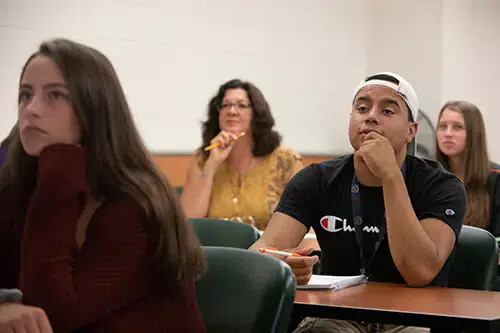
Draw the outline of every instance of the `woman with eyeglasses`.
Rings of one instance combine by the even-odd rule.
[[[463,224],[479,227],[488,230],[496,237],[500,237],[500,172],[498,164],[490,162],[487,147],[486,133],[482,115],[479,109],[474,104],[464,101],[450,101],[445,104],[440,111],[436,133],[437,144],[436,159],[441,162],[446,169],[460,178],[464,184],[467,192],[467,209]]]
[[[274,129],[274,120],[270,108],[261,91],[251,83],[234,79],[220,86],[217,93],[209,102],[207,118],[202,125],[202,145],[195,153],[188,170],[186,181],[181,198],[185,213],[189,217],[225,218],[253,225],[260,229],[265,229],[270,218],[287,182],[302,166],[300,156],[291,149],[281,146],[281,136]],[[216,145],[214,149],[204,150],[208,147]]]

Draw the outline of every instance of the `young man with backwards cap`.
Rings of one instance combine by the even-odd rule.
[[[424,286],[430,284],[446,286],[448,278],[448,268],[445,264],[454,247],[463,222],[466,205],[466,193],[459,179],[444,170],[436,163],[407,155],[407,144],[413,140],[417,132],[418,97],[412,87],[404,78],[389,72],[375,74],[364,79],[355,91],[349,123],[349,136],[354,154],[308,166],[295,175],[286,187],[274,214],[264,234],[250,249],[272,247],[298,253],[304,257],[291,256],[283,258],[291,267],[299,284],[307,284],[312,274],[312,267],[318,260],[318,256],[306,256],[312,252],[312,248],[294,248],[299,244],[311,226],[315,230],[321,250],[321,275],[354,275],[365,274],[370,281],[405,283],[410,286]],[[325,332],[371,331],[374,325],[326,319],[306,318],[299,327],[298,331],[321,331],[321,327],[328,327]],[[414,332],[418,328],[402,328],[404,332]],[[382,330],[395,327],[386,325]]]

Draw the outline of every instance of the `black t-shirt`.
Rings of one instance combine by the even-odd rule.
[[[298,220],[308,228],[313,226],[321,249],[321,273],[329,275],[358,275],[362,266],[356,239],[351,206],[351,188],[354,171],[353,155],[348,155],[336,159],[308,166],[295,175],[286,187],[276,210]],[[411,202],[418,219],[436,218],[451,226],[457,238],[463,222],[466,205],[466,195],[462,182],[435,162],[424,160],[408,155],[405,164],[406,170],[405,180]],[[363,221],[363,245],[365,260],[370,258],[377,240],[385,209],[384,204],[382,187],[371,187],[360,185],[360,193]],[[370,272],[371,280],[385,282],[405,283],[392,259],[386,236],[374,259]],[[448,277],[448,266],[446,264],[433,282],[438,285],[446,286]]]
[[[500,237],[500,165],[495,163],[491,163],[492,168],[489,176],[490,192],[490,223],[488,229],[495,237]]]

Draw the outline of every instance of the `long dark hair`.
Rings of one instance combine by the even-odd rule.
[[[466,141],[464,155],[465,164],[464,183],[467,193],[467,208],[464,220],[465,224],[487,229],[490,219],[490,201],[488,177],[490,172],[490,165],[487,147],[486,134],[483,118],[479,109],[474,104],[464,101],[448,101],[441,109],[438,119],[438,124],[445,109],[457,112],[463,115],[466,129]],[[436,140],[436,159],[450,172],[448,157],[441,152]]]
[[[12,128],[7,137],[6,137],[1,141],[0,146],[8,147],[11,141],[14,139],[15,135],[17,135],[18,131],[18,128],[16,123]]]
[[[274,151],[281,144],[281,137],[279,133],[273,129],[275,122],[270,110],[269,105],[261,91],[251,83],[237,79],[233,79],[220,86],[216,95],[209,101],[208,108],[207,120],[202,123],[202,136],[203,142],[200,150],[204,155],[204,159],[208,158],[209,152],[206,152],[201,149],[209,145],[211,140],[221,131],[219,124],[219,109],[223,99],[227,90],[240,88],[246,91],[252,108],[253,113],[251,125],[253,137],[252,138],[253,145],[252,152],[254,156],[264,156]]]
[[[136,128],[123,91],[113,66],[103,54],[92,48],[64,39],[55,39],[41,44],[38,51],[31,56],[22,69],[21,79],[29,62],[36,56],[46,56],[53,60],[61,71],[69,88],[72,105],[82,131],[82,145],[87,153],[87,178],[92,195],[99,200],[108,200],[128,198],[135,200],[147,217],[147,224],[145,228],[156,249],[155,261],[163,273],[166,284],[183,286],[199,277],[204,269],[204,261],[199,242],[186,220],[176,193],[168,182],[155,167],[144,145]],[[0,174],[0,191],[11,191],[11,196],[19,205],[18,216],[24,217],[28,206],[28,199],[35,186],[37,171],[37,158],[28,156],[21,145],[19,135],[15,135],[9,146],[9,155],[5,166]]]

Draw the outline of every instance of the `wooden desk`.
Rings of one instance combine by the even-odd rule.
[[[449,288],[430,287],[422,288],[411,288],[404,285],[370,282],[368,284],[352,287],[336,292],[329,290],[297,290],[295,299],[294,312],[294,317],[301,316],[321,317],[360,321],[386,323],[412,326],[431,327],[440,331],[449,332],[460,329],[464,331],[475,332],[500,332],[500,292],[496,292]]]

